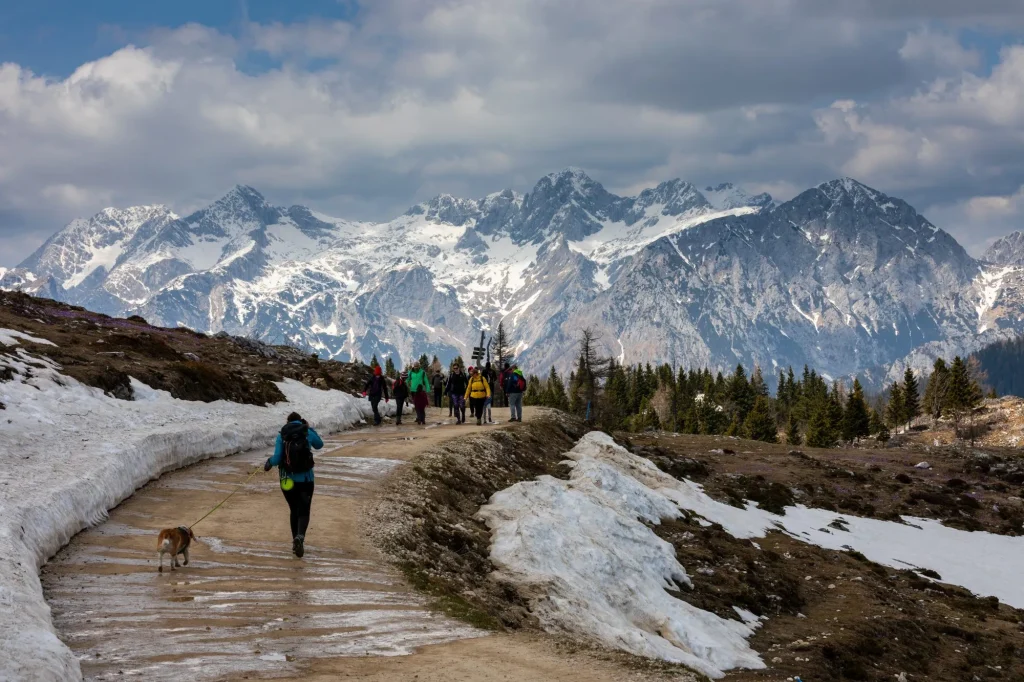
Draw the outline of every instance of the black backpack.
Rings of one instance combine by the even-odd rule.
[[[283,459],[279,467],[287,474],[299,474],[307,472],[314,467],[313,455],[308,440],[308,425],[293,422],[285,425],[280,432],[283,448]]]

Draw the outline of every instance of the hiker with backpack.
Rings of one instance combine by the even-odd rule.
[[[452,369],[448,381],[448,392],[450,403],[456,418],[456,424],[464,424],[466,417],[466,405],[465,394],[467,386],[467,376],[463,371],[461,365],[455,364]]]
[[[496,390],[497,374],[489,361],[485,365],[482,375],[488,383],[490,390],[490,394],[485,402],[484,409],[484,422],[490,424],[494,424],[492,411],[492,407],[496,394]]]
[[[417,415],[416,424],[425,425],[426,421],[426,409],[429,404],[429,396],[428,391],[430,386],[425,369],[420,367],[419,362],[414,362],[408,376],[409,390],[413,400],[413,405]]]
[[[392,396],[396,402],[396,425],[401,425],[404,406],[409,394],[408,384],[406,380],[406,375],[404,372],[396,378],[392,387]]]
[[[520,369],[514,363],[506,374],[505,383],[503,388],[508,400],[511,414],[510,422],[522,422],[523,398],[523,394],[526,388],[526,381]]]
[[[279,471],[281,488],[290,510],[290,524],[293,540],[292,550],[295,556],[301,558],[304,554],[304,541],[310,519],[312,497],[314,492],[314,463],[312,450],[323,448],[323,442],[321,438],[298,413],[293,412],[288,415],[286,424],[279,433],[276,439],[274,454],[265,462],[264,471],[268,471],[276,465]]]
[[[379,426],[382,421],[378,406],[382,397],[387,404],[390,398],[387,381],[382,375],[381,366],[374,366],[373,376],[364,384],[363,397],[368,396],[370,401],[374,417],[374,425]]]
[[[477,368],[471,366],[469,379],[465,395],[470,400],[471,410],[471,414],[476,417],[477,425],[481,425],[484,408],[486,401],[491,395],[490,387],[488,382],[483,376]]]
[[[434,398],[434,408],[441,408],[442,404],[442,395],[444,383],[443,377],[440,370],[433,374],[433,376],[431,380]]]

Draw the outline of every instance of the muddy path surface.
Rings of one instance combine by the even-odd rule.
[[[191,564],[176,571],[157,573],[156,536],[161,528],[190,524],[219,502],[269,455],[263,450],[205,462],[161,477],[115,508],[106,522],[80,534],[42,570],[43,585],[59,635],[79,656],[86,679],[204,680],[309,677],[364,679],[541,680],[610,680],[634,677],[620,666],[585,653],[571,654],[538,637],[493,635],[435,613],[366,542],[359,512],[383,476],[435,443],[473,431],[500,427],[457,426],[448,422],[447,411],[431,410],[427,428],[410,426],[363,429],[331,436],[317,455],[316,488],[304,559],[292,557],[287,507],[278,486],[276,471],[257,475],[223,507],[197,526]]]

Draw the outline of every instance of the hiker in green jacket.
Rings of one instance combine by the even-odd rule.
[[[420,366],[418,362],[414,362],[409,372],[408,377],[409,390],[413,400],[413,404],[417,415],[416,424],[426,425],[426,408],[429,403],[430,380],[427,377],[426,370]]]

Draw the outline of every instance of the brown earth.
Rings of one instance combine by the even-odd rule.
[[[61,365],[62,372],[87,385],[97,387],[116,398],[132,399],[129,375],[154,388],[168,391],[176,398],[209,402],[220,399],[249,404],[261,405],[281,401],[284,396],[273,382],[291,378],[319,388],[352,392],[361,389],[370,371],[366,365],[324,361],[290,346],[271,346],[255,340],[223,334],[208,336],[186,328],[163,328],[150,325],[141,317],[115,318],[73,306],[16,292],[0,292],[0,327],[24,332],[54,342],[56,347],[25,342],[35,354],[47,357]],[[0,354],[11,351],[0,345]]]
[[[1023,612],[956,587],[941,584],[910,571],[896,571],[867,561],[861,554],[818,549],[774,531],[755,544],[733,538],[716,525],[706,529],[692,518],[651,527],[659,536],[673,544],[694,585],[694,590],[674,593],[676,597],[725,617],[735,618],[733,604],[768,618],[750,642],[769,666],[768,670],[731,672],[726,679],[747,680],[893,680],[902,673],[910,680],[1024,680]],[[966,458],[934,447],[928,453],[931,470],[914,469],[923,456],[914,448],[822,450],[810,449],[792,455],[787,447],[725,438],[650,434],[631,438],[631,448],[672,474],[700,481],[711,496],[737,505],[744,497],[776,511],[793,502],[883,518],[899,513],[942,519],[950,525],[969,525],[1007,532],[1006,521],[997,513],[986,513],[990,504],[1009,506],[1010,491],[995,490],[1001,481],[982,472],[964,472]],[[962,504],[960,496],[971,494],[980,500],[979,507]],[[955,473],[963,483],[949,484]]]
[[[746,499],[757,501],[763,508],[776,512],[793,503],[867,517],[891,520],[903,515],[942,520],[945,525],[966,530],[980,530],[1014,536],[1024,534],[1024,459],[1020,450],[1005,448],[936,447],[912,443],[897,447],[852,447],[830,450],[779,445],[728,438],[674,434],[642,435],[618,434],[623,441],[631,444],[636,453],[650,458],[666,472],[702,483],[709,494],[738,506]],[[926,462],[929,468],[916,468]]]
[[[975,439],[975,445],[985,447],[1017,448],[1024,443],[1024,399],[1014,396],[1006,396],[1001,398],[986,399],[973,415]],[[956,434],[952,420],[945,418],[936,420],[929,417],[921,417],[915,421],[910,431],[897,435],[897,440],[905,440],[925,445],[944,445],[963,446]],[[963,435],[969,435],[969,422],[965,421],[962,430]]]

